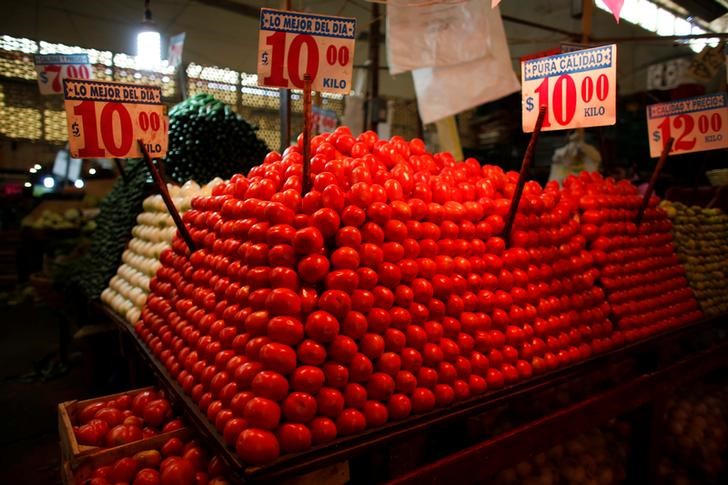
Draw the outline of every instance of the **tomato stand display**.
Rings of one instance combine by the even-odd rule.
[[[372,132],[353,138],[345,127],[311,139],[311,191],[301,195],[301,146],[268,155],[263,164],[214,188],[211,196],[195,198],[183,218],[197,249],[192,253],[178,236],[160,258],[162,266],[150,283],[151,294],[134,329],[117,319],[165,388],[178,399],[188,420],[243,479],[274,480],[340,462],[432,427],[486,411],[495,404],[526,396],[622,358],[639,358],[673,337],[718,327],[721,319],[703,320],[672,251],[669,220],[652,202],[637,233],[633,187],[598,178],[573,179],[563,191],[555,184],[526,183],[507,249],[501,236],[519,175],[473,161],[455,162],[448,153],[429,155],[420,140],[378,140]],[[609,209],[602,213],[587,204],[590,196]]]

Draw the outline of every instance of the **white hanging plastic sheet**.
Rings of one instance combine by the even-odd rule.
[[[425,3],[409,0],[390,0],[387,4],[386,34],[389,71],[391,75],[426,67],[441,67],[469,62],[486,56],[490,50],[490,44],[487,19],[489,8],[486,2],[479,0],[469,0],[429,2]]]
[[[419,112],[423,122],[427,124],[510,94],[520,91],[520,84],[513,70],[503,25],[499,9],[488,9],[487,18],[487,30],[489,34],[491,48],[489,54],[472,61],[451,66],[419,69],[413,71],[413,78],[417,97]]]

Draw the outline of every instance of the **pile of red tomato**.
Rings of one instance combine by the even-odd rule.
[[[458,163],[447,153],[428,155],[421,140],[379,140],[371,131],[354,138],[346,128],[312,138],[311,190],[301,197],[301,145],[267,155],[263,164],[216,187],[211,196],[196,198],[183,217],[198,248],[192,255],[179,237],[161,256],[162,266],[150,284],[151,293],[135,330],[247,464],[261,464],[290,453],[466,399],[622,344],[624,337],[607,318],[611,309],[596,281],[599,275],[577,215],[578,205],[555,186],[527,183],[509,249],[501,236],[518,175],[470,159]]]
[[[556,182],[548,183],[543,191],[536,182],[527,182],[511,236],[511,248],[504,252],[504,262],[513,261],[514,285],[507,284],[494,292],[502,307],[491,310],[494,321],[502,320],[503,312],[507,311],[511,324],[505,328],[509,345],[514,338],[521,344],[517,347],[520,358],[530,360],[535,372],[551,369],[587,358],[594,354],[609,350],[624,343],[624,337],[619,330],[615,331],[609,318],[610,308],[603,290],[595,284],[599,276],[592,256],[586,247],[586,240],[581,234],[576,205],[563,196]],[[545,206],[539,201],[544,193],[548,202]]]
[[[217,457],[209,458],[206,452],[196,440],[183,441],[180,437],[174,437],[165,442],[160,449],[148,449],[129,456],[122,457],[109,465],[99,466],[89,471],[82,467],[75,475],[76,482],[86,485],[109,485],[123,483],[131,485],[226,485],[230,484],[224,477],[226,470],[222,461]]]
[[[635,186],[626,181],[615,182],[596,173],[583,173],[565,180],[565,191],[570,199],[578,202],[581,213],[581,232],[589,242],[593,257],[601,272],[600,283],[606,290],[614,319],[627,340],[633,341],[672,327],[683,325],[700,320],[702,314],[676,255],[672,237],[672,224],[663,209],[657,207],[658,199],[654,195],[650,200],[641,224],[637,227],[636,218],[642,199]]]
[[[73,431],[79,445],[112,447],[154,436],[162,432],[167,432],[182,428],[184,424],[180,419],[174,418],[170,404],[161,391],[145,390],[134,395],[128,394],[123,394],[112,399],[99,401],[87,405],[80,409],[73,419]]]

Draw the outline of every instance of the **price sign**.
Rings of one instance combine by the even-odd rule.
[[[343,94],[347,94],[351,89],[356,23],[356,19],[306,14],[262,8],[260,15],[260,24],[257,73],[259,85],[286,88],[303,88],[303,79],[305,74],[310,74],[312,82],[312,90]]]
[[[321,108],[317,106],[312,106],[312,121],[316,132],[320,134],[333,132],[336,128],[338,124],[337,114],[332,110]]]
[[[66,79],[63,83],[71,157],[78,158],[130,158],[143,156],[136,140],[141,139],[150,155],[154,157],[162,157],[167,153],[168,137],[168,123],[165,106],[161,103],[161,87],[108,82],[73,80]]]
[[[728,95],[723,92],[675,101],[647,106],[647,117],[648,133],[651,157],[658,157],[667,141],[671,136],[675,139],[670,154],[680,154],[724,148],[728,148]]]
[[[34,59],[40,93],[44,95],[62,94],[62,83],[64,79],[91,79],[92,68],[87,54],[70,54],[66,55],[56,54],[48,55],[35,55]]]
[[[546,113],[543,125],[544,131],[611,125],[616,122],[616,44],[608,45],[545,57],[522,62],[522,124],[524,133],[533,131],[540,107],[545,105]]]
[[[690,62],[687,58],[677,58],[661,63],[650,65],[647,70],[647,90],[668,90],[672,89],[680,85],[693,82],[688,73]]]

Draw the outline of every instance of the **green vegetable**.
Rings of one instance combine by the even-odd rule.
[[[216,177],[226,179],[237,173],[246,173],[255,165],[260,164],[268,151],[267,145],[256,136],[256,129],[239,116],[228,106],[208,94],[198,94],[178,104],[170,110],[169,145],[165,165],[166,174],[180,183],[191,179],[203,185]]]

